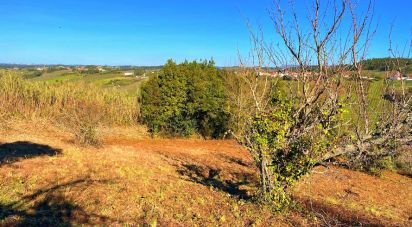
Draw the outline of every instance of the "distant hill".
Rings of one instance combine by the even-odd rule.
[[[394,60],[396,59],[390,58],[374,58],[363,61],[363,63],[364,69],[369,70],[376,70],[380,71],[391,70],[396,70],[397,66],[396,67],[395,62],[399,62],[399,65],[404,73],[412,73],[412,58],[401,58]]]
[[[4,63],[0,63],[0,68],[18,68],[22,69],[35,68],[44,68],[65,67],[70,67],[68,68],[81,67],[99,66],[110,67],[115,68],[123,70],[133,70],[137,69],[150,70],[158,70],[162,69],[163,66],[137,66],[129,65],[117,66],[97,65],[75,65],[55,64],[22,64]]]

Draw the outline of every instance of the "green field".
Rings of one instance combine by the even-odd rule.
[[[147,79],[147,77],[124,76],[122,72],[99,73],[95,74],[86,74],[72,71],[68,70],[61,70],[48,73],[50,72],[45,72],[40,76],[29,79],[30,81],[39,82],[43,82],[48,84],[67,83],[88,83],[93,84],[99,86],[103,88],[115,88],[125,92],[130,95],[134,95],[138,94],[140,86],[143,81]]]

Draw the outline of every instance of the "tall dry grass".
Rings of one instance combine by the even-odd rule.
[[[43,82],[32,82],[24,79],[15,72],[5,71],[0,71],[0,120],[21,119],[28,119],[39,118],[48,120],[73,130],[73,132],[79,140],[85,143],[97,143],[94,137],[98,134],[94,130],[100,125],[133,125],[138,124],[139,111],[137,97],[130,97],[119,91],[112,89],[103,89],[91,84],[81,83],[48,84]]]

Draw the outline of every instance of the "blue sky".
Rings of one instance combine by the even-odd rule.
[[[111,1],[81,0],[0,0],[0,63],[48,64],[96,64],[119,65],[163,65],[167,59],[174,58],[176,61],[213,58],[219,66],[238,65],[237,52],[246,53],[249,47],[249,38],[246,23],[247,19],[270,30],[271,26],[267,11],[271,4],[271,0],[210,0],[206,1],[196,0],[123,0]],[[376,0],[375,17],[379,25],[377,34],[368,56],[375,57],[387,56],[388,42],[388,33],[391,22],[395,20],[394,29],[394,42],[405,44],[412,35],[412,0]]]

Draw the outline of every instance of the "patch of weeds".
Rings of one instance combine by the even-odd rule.
[[[219,221],[221,223],[225,223],[226,219],[226,217],[227,216],[224,215],[220,216]]]
[[[362,170],[363,169],[370,174],[377,176],[381,176],[384,170],[393,170],[395,169],[395,165],[394,158],[391,156],[386,156],[382,157],[378,157],[371,159],[364,163],[358,163],[359,167],[358,167],[354,169],[358,169]]]
[[[346,206],[352,210],[358,210],[358,205],[355,203],[351,202],[346,205]]]
[[[326,197],[325,200],[328,204],[334,205],[338,205],[340,203],[339,200],[335,199],[337,198],[331,197]]]
[[[412,149],[405,148],[405,149],[398,153],[400,154],[395,158],[395,165],[398,172],[399,173],[407,176],[412,177]]]
[[[204,206],[206,202],[202,197],[198,197],[200,198],[197,198],[197,203],[203,206],[203,204]]]
[[[380,216],[380,212],[374,207],[372,206],[370,207],[366,207],[366,211],[370,212],[371,213],[376,216]]]
[[[376,170],[378,175],[381,175],[383,170],[393,170],[395,169],[395,165],[393,157],[388,156],[381,159],[377,160],[375,167]]]
[[[130,168],[126,167],[121,167],[116,170],[116,171],[120,177],[125,178],[127,178],[129,175]]]
[[[230,200],[230,205],[231,211],[235,218],[239,218],[241,217],[241,213],[240,209],[244,204],[245,203],[241,200]]]
[[[78,142],[83,145],[99,146],[101,143],[99,135],[97,128],[98,128],[98,124],[97,123],[89,122],[84,122],[79,125],[79,126],[75,133],[75,137]]]
[[[388,210],[382,209],[373,205],[370,205],[365,208],[366,211],[372,214],[377,217],[383,217],[387,218],[392,219],[398,218]]]
[[[148,203],[144,203],[142,209],[143,213],[142,220],[144,222],[144,226],[148,226],[153,227],[157,226],[158,219],[159,215],[158,210],[155,206],[155,205]]]
[[[28,179],[26,188],[32,190],[33,188],[34,190],[36,186],[38,181],[38,177],[36,176],[34,176]]]
[[[185,215],[181,213],[177,213],[173,216],[177,219],[176,220],[180,221],[184,221],[184,219]]]
[[[103,110],[101,106],[97,105],[90,105],[86,103],[77,103],[72,106],[68,111],[61,116],[62,122],[62,127],[67,127],[74,135],[75,142],[81,144],[79,145],[93,146],[97,147],[101,145],[101,142],[99,130],[103,122]]]
[[[0,204],[8,204],[14,202],[17,197],[17,195],[19,195],[23,194],[23,193],[26,188],[24,180],[19,176],[17,176],[12,179],[9,180],[7,184],[0,184]]]

